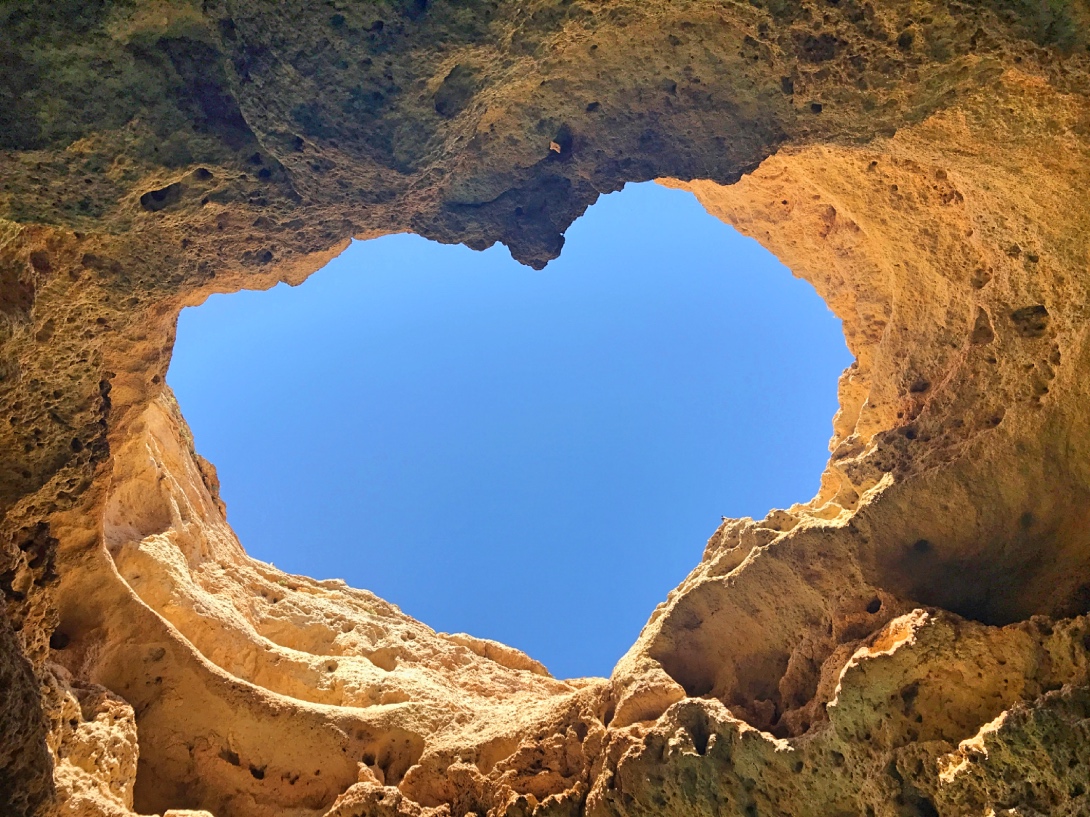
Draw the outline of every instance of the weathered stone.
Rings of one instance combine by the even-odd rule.
[[[385,0],[381,2],[65,2],[0,6],[0,443],[0,590],[0,812],[5,814],[414,815],[871,815],[875,816],[1087,814],[1090,572],[1090,336],[1085,329],[1090,298],[1090,9],[1085,2],[690,2],[686,0]],[[610,679],[555,680],[527,655],[471,636],[436,633],[368,592],[285,574],[245,555],[227,524],[213,465],[200,458],[164,380],[178,311],[212,293],[301,281],[356,238],[406,230],[479,249],[503,241],[518,259],[539,268],[561,251],[564,230],[602,193],[648,178],[691,189],[711,212],[761,242],[814,286],[841,320],[856,362],[843,375],[829,463],[817,498],[760,520],[725,520],[690,576],[659,606]]]

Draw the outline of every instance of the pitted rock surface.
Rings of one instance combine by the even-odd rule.
[[[229,817],[768,815],[902,817],[1090,815],[1090,207],[1090,8],[1084,0],[895,0],[880,4],[850,0],[401,0],[64,2],[0,4],[0,512],[0,812],[6,815],[191,815]],[[517,259],[540,269],[562,250],[564,231],[599,195],[648,178],[691,190],[711,213],[758,240],[818,291],[841,320],[855,363],[842,375],[829,462],[817,497],[759,520],[725,520],[688,578],[660,605],[609,679],[554,679],[529,655],[471,635],[437,633],[367,591],[286,574],[245,554],[227,523],[214,466],[199,455],[165,380],[178,312],[214,293],[300,282],[356,239],[405,230],[480,249],[502,241]]]

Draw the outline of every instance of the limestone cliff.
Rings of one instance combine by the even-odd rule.
[[[15,815],[213,814],[217,817],[413,815],[865,815],[879,817],[1090,815],[1090,122],[1090,6],[1083,0],[806,0],[396,0],[260,3],[249,0],[0,3],[0,557],[0,813]],[[470,635],[437,633],[366,591],[285,574],[244,554],[225,519],[213,466],[199,456],[164,380],[178,310],[211,294],[303,280],[355,238],[406,230],[479,249],[503,241],[520,261],[540,268],[561,251],[564,230],[602,193],[650,178],[691,189],[711,212],[764,244],[822,295],[840,318],[856,362],[843,374],[828,467],[818,497],[760,521],[731,519],[712,535],[700,565],[657,609],[610,679],[553,680],[531,657]]]

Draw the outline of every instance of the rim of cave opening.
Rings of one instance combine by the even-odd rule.
[[[837,377],[852,362],[839,322],[810,284],[794,277],[772,254],[704,210],[691,193],[648,182],[604,197],[569,229],[565,253],[542,273],[517,265],[500,246],[482,253],[405,234],[358,242],[297,289],[237,293],[182,312],[168,380],[194,433],[197,450],[217,467],[231,523],[249,554],[293,573],[344,578],[351,587],[366,588],[439,631],[466,632],[514,646],[543,662],[556,677],[606,676],[643,627],[648,615],[699,561],[702,546],[722,517],[763,516],[769,509],[806,501],[817,492],[837,403]]]

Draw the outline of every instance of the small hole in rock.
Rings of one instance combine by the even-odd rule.
[[[30,254],[30,263],[34,270],[39,273],[49,273],[52,269],[52,265],[48,254],[43,251],[35,251]]]
[[[157,212],[177,203],[181,200],[184,188],[180,182],[175,182],[163,188],[147,192],[140,197],[140,204],[146,211]]]

